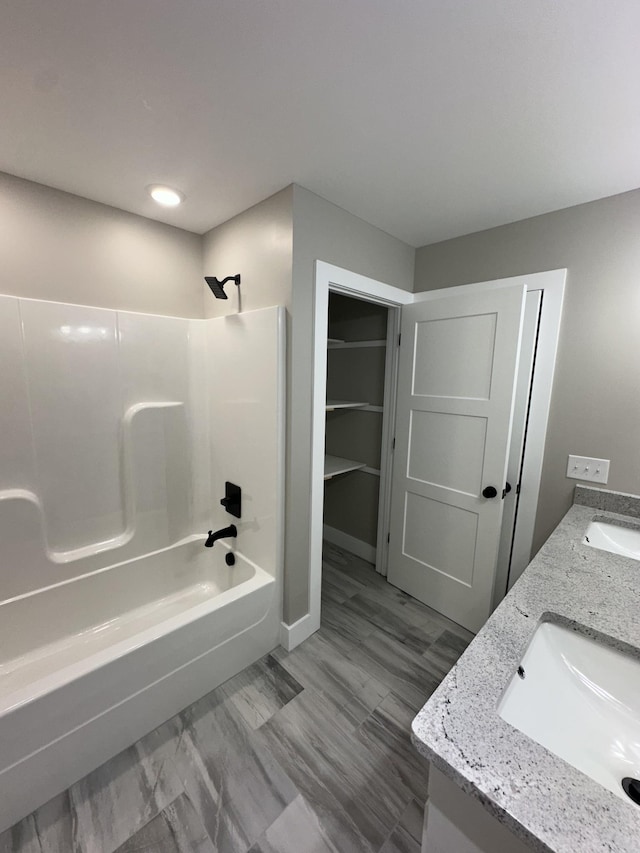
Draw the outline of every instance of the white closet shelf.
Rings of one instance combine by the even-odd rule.
[[[339,409],[345,409],[362,408],[368,406],[367,402],[354,401],[326,400],[326,411],[329,412]]]
[[[327,480],[335,476],[357,470],[367,467],[365,463],[357,461],[325,454],[324,473],[324,479]]]
[[[378,340],[369,340],[347,341],[330,338],[328,340],[328,347],[332,349],[346,348],[385,347],[387,343],[386,339]]]

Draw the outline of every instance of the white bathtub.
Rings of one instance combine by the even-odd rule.
[[[281,613],[275,578],[236,552],[235,566],[226,566],[227,543],[217,542],[213,549],[203,548],[204,537],[190,537],[174,546],[0,604],[0,832],[277,645]]]

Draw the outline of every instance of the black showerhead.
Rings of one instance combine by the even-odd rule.
[[[233,276],[229,276],[220,281],[215,277],[206,276],[205,279],[215,297],[219,299],[228,299],[228,297],[224,290],[224,286],[228,281],[232,281],[239,287],[241,278],[240,274]]]

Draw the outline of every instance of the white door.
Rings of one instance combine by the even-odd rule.
[[[489,289],[470,288],[464,295],[431,294],[429,299],[403,307],[396,424],[396,448],[392,489],[388,581],[472,631],[477,631],[490,615],[502,512],[502,494],[504,490],[525,292],[525,284],[510,284]]]

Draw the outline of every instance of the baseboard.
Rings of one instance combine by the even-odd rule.
[[[280,644],[289,652],[309,637],[319,629],[320,625],[316,624],[317,620],[314,620],[311,613],[307,613],[291,625],[281,622],[280,629]]]
[[[344,532],[328,525],[323,525],[323,538],[330,542],[375,565],[376,561],[376,549],[375,547]]]

